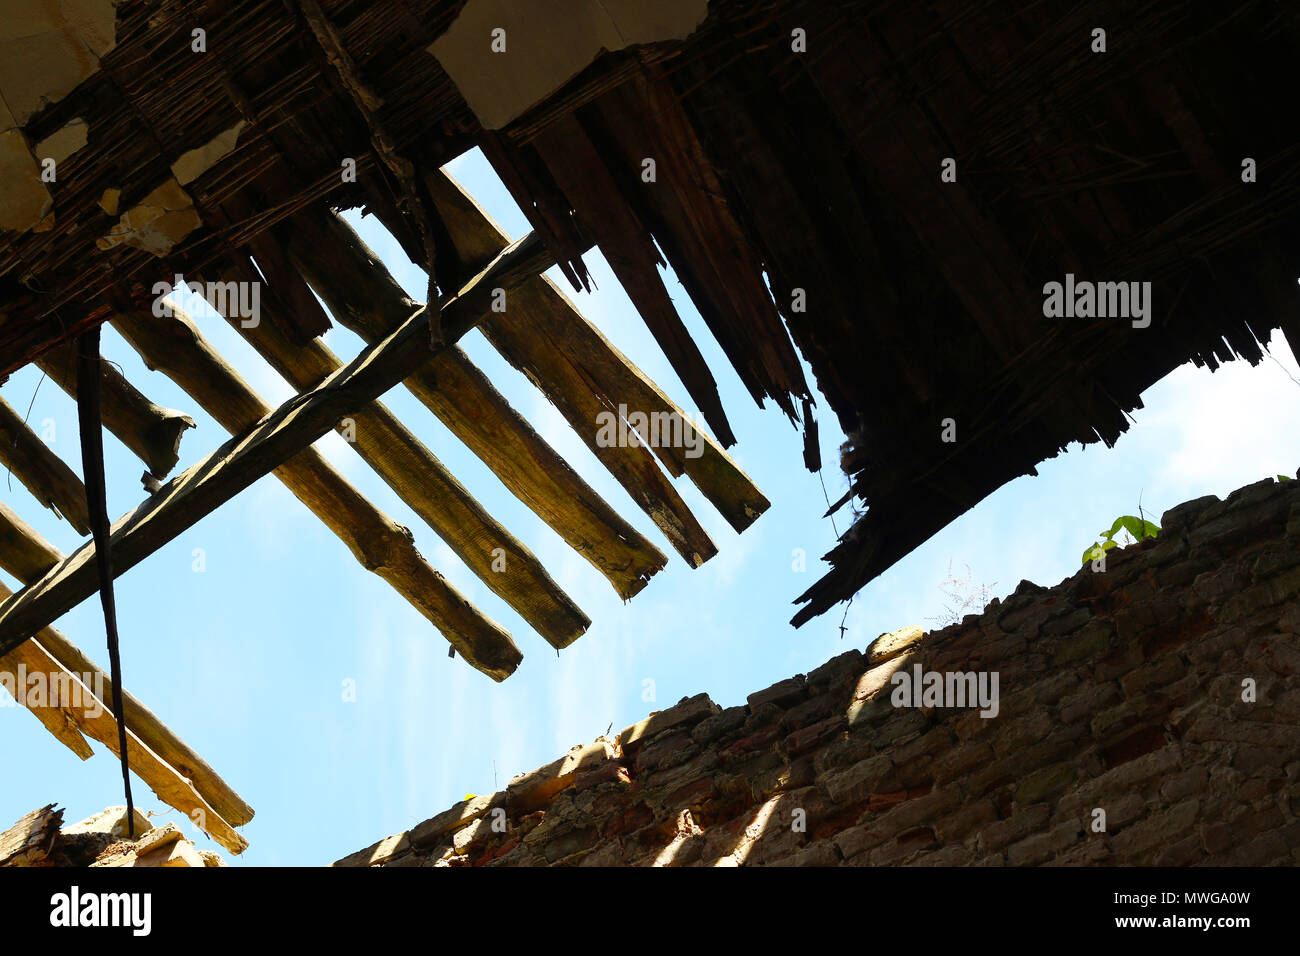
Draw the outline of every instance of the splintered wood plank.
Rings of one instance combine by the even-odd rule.
[[[553,646],[566,647],[586,631],[591,621],[552,578],[534,554],[486,511],[432,452],[379,401],[352,412],[338,430],[348,438],[348,444],[434,530],[477,576]],[[259,324],[248,328],[236,319],[229,322],[298,391],[310,390],[342,366],[342,362],[325,344],[314,340],[300,346],[282,329],[279,312],[263,305]],[[223,278],[244,278],[248,273],[237,268]]]
[[[12,826],[0,833],[0,867],[13,866],[28,866],[45,859],[51,850],[62,824],[63,811],[51,804],[25,815]]]
[[[379,575],[443,633],[471,664],[507,659],[514,644],[500,627],[479,612],[420,555],[409,532],[374,506],[314,448],[306,448],[275,469],[274,474],[345,544],[363,566]],[[178,310],[174,317],[157,317],[147,312],[118,313],[111,321],[151,369],[161,371],[184,389],[231,434],[241,434],[272,413],[272,409],[211,346],[188,317]]]
[[[620,168],[625,182],[639,170],[640,158],[648,153],[646,143],[655,143],[653,154],[673,158],[658,167],[659,185],[624,192],[649,226],[704,319],[758,404],[770,396],[787,415],[793,418],[792,398],[810,395],[800,362],[763,276],[764,263],[728,205],[726,188],[699,140],[677,93],[658,66],[647,63],[632,80],[599,101],[604,130],[621,146]]]
[[[532,142],[589,234],[597,241],[607,261],[690,394],[727,448],[736,442],[725,415],[712,373],[678,314],[658,272],[659,257],[648,229],[624,199],[599,153],[576,118],[570,115],[556,121]]]
[[[452,347],[405,380],[406,387],[500,478],[503,484],[608,579],[624,600],[636,594],[666,563],[666,557],[605,502],[505,399],[459,348]],[[372,343],[391,332],[413,305],[377,257],[341,218],[323,212],[299,216],[289,250],[292,259],[329,307],[334,319]]]
[[[162,759],[188,780],[220,816],[236,827],[245,824],[253,818],[253,810],[208,763],[127,690],[123,689],[123,703],[129,730]],[[64,558],[62,553],[0,503],[0,567],[26,584],[36,581]],[[63,666],[77,674],[90,675],[92,689],[101,689],[110,700],[114,685],[109,675],[84,654],[80,648],[53,627],[47,627],[39,633],[40,644]],[[5,589],[0,601],[12,593]],[[26,648],[30,641],[17,649]]]
[[[134,388],[121,372],[105,360],[101,359],[101,407],[104,425],[145,464],[152,476],[158,479],[166,478],[179,459],[179,447],[184,430],[195,427],[194,419],[182,412],[156,405]],[[69,344],[61,344],[36,357],[35,363],[71,397],[76,398],[75,349]]]
[[[13,473],[41,504],[63,517],[82,535],[90,534],[89,515],[85,488],[80,477],[39,438],[25,423],[22,418],[4,399],[0,398],[0,462]]]
[[[509,361],[527,375],[566,416],[572,426],[588,443],[597,430],[597,415],[624,406],[631,412],[674,419],[685,429],[692,420],[655,383],[621,353],[604,336],[546,276],[539,276],[517,290],[506,313],[492,313],[480,325],[480,330]],[[675,478],[685,473],[738,533],[770,507],[769,501],[710,435],[692,423],[693,433],[683,432],[683,442],[660,442],[652,449]],[[510,242],[506,234],[450,175],[440,169],[425,178],[430,192],[464,264],[471,269],[491,260]]]
[[[115,571],[120,575],[328,432],[348,412],[368,404],[431,359],[427,319],[421,308],[394,332],[366,350],[315,389],[289,400],[244,434],[232,438],[200,462],[173,478],[142,504],[116,522],[111,532]],[[87,543],[19,593],[0,604],[0,654],[6,653],[97,590],[93,542]],[[456,341],[489,309],[494,288],[513,289],[526,278],[547,269],[551,260],[537,237],[531,235],[514,244],[440,309],[440,328],[446,344]],[[495,679],[503,679],[516,668],[522,655],[502,630],[479,648],[462,639],[467,659]],[[449,607],[448,631],[460,633],[456,625],[478,625],[483,616],[468,604]]]

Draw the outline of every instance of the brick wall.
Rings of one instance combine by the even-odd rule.
[[[746,704],[723,709],[701,694],[516,779],[501,793],[471,799],[335,865],[778,865],[1293,864],[1300,861],[1300,485],[1267,480],[1219,498],[1190,501],[1164,514],[1160,537],[1110,553],[1103,573],[1086,568],[1050,590],[1025,582],[1005,601],[936,634],[908,627],[750,696]],[[895,706],[894,672],[913,673],[922,671],[998,674],[997,716],[982,717],[977,708]]]

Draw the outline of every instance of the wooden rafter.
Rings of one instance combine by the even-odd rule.
[[[142,743],[191,783],[204,800],[224,819],[234,826],[246,825],[254,816],[253,810],[216,772],[213,768],[124,687],[123,698],[128,728]],[[65,557],[0,501],[0,567],[26,585],[38,580]],[[81,675],[90,675],[93,686],[101,686],[111,695],[113,685],[110,677],[73,642],[52,627],[39,632],[41,646],[66,669]],[[11,596],[6,589],[4,598]]]
[[[505,399],[460,349],[452,347],[407,378],[403,384],[487,464],[502,482],[591,564],[601,571],[624,600],[634,595],[667,563],[664,555],[599,496]],[[413,305],[387,270],[346,223],[326,212],[297,220],[289,254],[327,304],[336,320],[372,344],[391,332]]]
[[[32,431],[15,409],[0,397],[0,463],[13,473],[41,504],[63,517],[82,535],[90,534],[90,527],[85,488],[81,478]]]
[[[323,436],[346,414],[371,402],[431,359],[430,343],[419,334],[426,324],[422,308],[382,341],[371,346],[319,386],[288,401],[247,432],[229,440],[204,459],[166,483],[154,495],[113,525],[114,571],[125,572],[257,480]],[[12,598],[0,603],[0,653],[6,653],[95,592],[94,545],[86,544]],[[550,266],[550,257],[535,236],[529,235],[515,243],[440,308],[440,322],[448,343],[458,340],[490,307],[494,288],[510,289]],[[521,656],[505,632],[489,647],[476,647],[463,640],[459,648],[470,663],[499,680],[513,671]]]
[[[539,634],[558,649],[569,645],[587,629],[591,621],[554,581],[538,558],[483,507],[441,462],[382,402],[375,402],[350,414],[349,421],[338,426],[352,449],[419,515],[490,589],[508,603]],[[311,390],[344,364],[326,345],[313,339],[302,346],[291,340],[274,309],[262,306],[262,321],[252,327],[234,319],[229,322],[297,391]],[[250,277],[251,267],[236,266],[222,278]]]
[[[185,413],[160,406],[148,400],[111,363],[101,359],[101,402],[104,426],[141,460],[154,478],[163,479],[179,460],[179,447],[184,430],[196,427],[193,419]],[[63,344],[50,349],[36,359],[36,364],[69,396],[76,398],[75,356],[71,345]]]
[[[619,403],[646,414],[676,416],[689,422],[684,410],[604,337],[545,275],[525,283],[515,295],[512,309],[485,317],[479,329],[510,362],[525,372],[565,414],[576,431],[590,435],[595,422],[595,409],[616,410]],[[673,442],[661,442],[652,449],[672,476],[686,474],[738,533],[745,530],[771,503],[713,438],[699,427],[698,455]],[[449,174],[441,170],[426,176],[429,190],[462,260],[471,271],[499,253],[509,242],[508,236]]]

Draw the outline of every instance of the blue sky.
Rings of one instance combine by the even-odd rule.
[[[448,654],[442,637],[379,578],[362,570],[345,547],[272,476],[264,479],[117,580],[124,684],[206,759],[258,812],[243,831],[251,844],[237,865],[322,865],[430,817],[469,793],[488,793],[569,749],[703,690],[724,706],[902,625],[934,625],[947,600],[941,586],[951,573],[1005,596],[1023,579],[1051,586],[1076,571],[1082,551],[1117,515],[1136,512],[1139,495],[1149,518],[1184,500],[1231,489],[1300,466],[1300,369],[1279,333],[1258,368],[1236,361],[1214,373],[1186,366],[1153,386],[1115,449],[1077,446],[996,492],[860,592],[839,631],[842,607],[794,631],[791,600],[816,579],[835,537],[820,481],[802,467],[801,437],[774,407],[756,407],[674,277],[669,290],[715,375],[739,444],[730,452],[773,503],[744,535],[736,535],[684,477],[676,485],[721,549],[699,570],[686,565],[540,394],[474,331],[462,344],[510,400],[607,500],[671,557],[667,568],[627,604],[403,388],[383,399],[500,521],[528,545],[594,622],[586,635],[558,655],[475,577],[339,437],[330,434],[317,445],[377,506],[413,530],[421,551],[458,589],[513,634],[525,657],[517,673],[498,685]],[[0,828],[36,807],[56,801],[73,822],[121,801],[119,765],[105,747],[82,763],[20,707],[0,708],[0,749],[7,770],[0,794]],[[598,290],[587,296],[557,283],[607,336],[689,412],[689,398],[601,257],[587,256]],[[199,427],[184,436],[180,468],[192,464],[225,439],[225,432],[163,375],[148,371],[130,347],[106,325],[102,350],[150,400],[193,414]],[[52,447],[80,473],[75,404],[30,366],[14,374],[1,393],[39,433],[53,426]],[[221,319],[197,314],[202,331],[268,401],[278,404],[293,392]],[[514,238],[528,226],[477,151],[454,162],[450,170]],[[109,512],[118,516],[142,501],[141,463],[110,435],[106,443]],[[0,497],[65,553],[81,539],[7,475]],[[377,224],[352,212],[346,215],[414,297],[423,298],[425,279]],[[100,604],[92,598],[63,617],[56,626],[107,668]],[[842,436],[826,406],[819,409],[826,492],[836,501],[847,485],[836,464]],[[325,338],[334,352],[350,358],[363,344],[337,325]],[[191,827],[134,778],[136,803]],[[807,571],[793,570],[795,548],[807,553]],[[356,702],[343,700],[346,680],[356,681]],[[202,548],[207,570],[194,572],[194,550]]]

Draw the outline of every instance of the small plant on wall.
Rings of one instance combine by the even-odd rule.
[[[1083,552],[1082,563],[1085,565],[1104,556],[1106,552],[1115,547],[1129,544],[1140,540],[1158,535],[1160,528],[1153,523],[1139,516],[1126,515],[1117,518],[1110,528],[1099,533],[1099,540]]]

